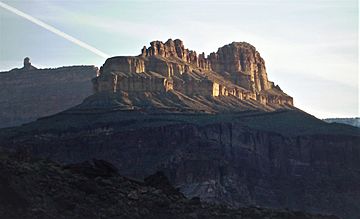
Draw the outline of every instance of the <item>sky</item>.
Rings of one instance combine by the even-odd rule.
[[[56,67],[72,65],[91,65],[102,66],[107,56],[128,55],[138,55],[142,47],[154,40],[181,39],[187,48],[208,54],[233,41],[247,42],[255,46],[265,60],[269,79],[277,84],[294,99],[295,106],[319,118],[338,117],[359,117],[359,55],[358,51],[359,9],[357,0],[226,0],[219,1],[211,0],[151,0],[96,0],[0,0],[1,2],[25,13],[49,27],[42,26],[0,6],[0,71],[21,67],[24,57],[30,57],[32,64],[37,67]]]

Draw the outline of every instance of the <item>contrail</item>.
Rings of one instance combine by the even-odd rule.
[[[56,28],[37,19],[19,10],[4,3],[0,1],[0,7],[1,7],[13,13],[30,21],[35,24],[40,26],[44,28],[73,43],[92,52],[97,55],[101,57],[106,58],[110,57],[109,55],[101,51],[82,41],[63,32]]]

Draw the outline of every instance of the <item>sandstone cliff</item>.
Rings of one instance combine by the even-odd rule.
[[[189,98],[200,97],[211,97],[215,101],[221,96],[229,96],[237,98],[239,102],[246,102],[253,100],[261,103],[264,107],[273,109],[292,106],[293,102],[292,98],[286,94],[277,86],[272,82],[268,80],[265,64],[258,51],[250,44],[243,42],[234,42],[220,48],[215,52],[206,57],[204,53],[198,55],[195,51],[186,49],[182,41],[178,39],[174,40],[170,39],[164,43],[160,41],[154,41],[150,43],[150,47],[144,47],[139,56],[122,56],[109,58],[101,68],[99,76],[93,80],[95,91],[100,92],[109,92],[126,91],[131,100],[132,94],[138,92],[152,92],[156,91],[171,92],[178,92]]]
[[[13,126],[36,120],[38,118],[60,112],[81,103],[83,99],[92,94],[93,90],[91,79],[97,75],[97,68],[93,66],[78,66],[64,67],[52,69],[36,69],[30,62],[27,57],[24,61],[24,67],[19,69],[14,69],[8,72],[0,72],[0,127]]]

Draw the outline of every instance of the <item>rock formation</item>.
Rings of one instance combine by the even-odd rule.
[[[26,57],[25,59],[24,57],[24,64],[23,68],[20,69],[22,70],[26,70],[24,71],[32,70],[36,70],[37,68],[33,66],[32,65],[30,61],[30,58]]]
[[[170,39],[164,43],[160,41],[152,41],[149,48],[143,47],[140,55],[135,57],[127,56],[113,57],[108,59],[101,68],[99,76],[93,80],[95,91],[100,92],[106,91],[113,92],[119,91],[134,92],[147,92],[160,91],[160,89],[153,89],[153,87],[163,87],[162,91],[177,91],[191,98],[195,96],[211,96],[215,98],[221,96],[233,96],[241,100],[254,100],[264,105],[293,106],[293,101],[291,97],[284,93],[281,89],[268,79],[264,61],[254,47],[247,43],[234,42],[218,49],[217,53],[212,53],[206,57],[204,53],[198,55],[195,51],[186,49],[182,41],[178,39],[174,40]],[[138,78],[142,78],[140,83]]]
[[[182,218],[232,218],[293,218],[307,218],[312,216],[285,211],[285,215],[277,215],[276,211],[266,214],[259,207],[282,209],[314,213],[332,214],[349,219],[358,219],[360,214],[360,143],[360,129],[346,125],[326,123],[293,107],[292,99],[267,78],[264,61],[254,47],[246,43],[232,43],[207,56],[186,49],[180,40],[169,40],[165,43],[154,41],[136,57],[113,57],[106,60],[93,82],[95,93],[76,106],[64,111],[21,126],[0,130],[0,149],[15,151],[22,160],[28,154],[61,162],[67,166],[54,165],[47,161],[34,164],[8,160],[0,164],[0,213],[24,212],[38,218],[48,214],[69,218],[73,215],[91,218],[139,218],[147,216],[161,219],[178,214]],[[232,207],[253,206],[256,212],[248,211],[237,214],[226,214],[228,208],[212,208],[202,201],[228,205]],[[3,86],[13,87],[19,82],[39,85],[30,79],[22,80],[32,74],[21,75],[13,84],[5,85],[9,80],[2,80]],[[144,184],[118,176],[117,169],[126,176],[139,180],[151,174],[158,173],[145,179]],[[67,84],[52,85],[50,91],[68,85],[67,78],[59,78]],[[5,79],[13,77],[16,72],[0,74]],[[66,95],[72,96],[79,90],[70,89]],[[41,74],[39,69],[28,72]],[[78,89],[79,83],[70,84]],[[37,97],[42,94],[31,90]],[[7,201],[2,197],[14,197]],[[25,195],[21,196],[18,191],[24,191]],[[20,96],[8,93],[9,97]],[[55,98],[56,103],[63,100]],[[32,93],[25,89],[24,93]],[[6,179],[2,175],[10,175]]]
[[[19,69],[14,69],[7,72],[0,72],[0,127],[14,126],[35,120],[42,117],[57,113],[81,103],[83,99],[92,94],[93,90],[91,79],[96,76],[98,71],[96,67],[92,66],[75,66],[50,69],[37,69],[31,65],[29,58],[24,58],[24,67]]]

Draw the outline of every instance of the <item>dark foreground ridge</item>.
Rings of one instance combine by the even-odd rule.
[[[360,176],[359,172],[360,162],[360,134],[358,128],[339,124],[329,124],[303,112],[295,110],[274,112],[250,111],[236,113],[212,114],[150,113],[133,110],[128,111],[120,110],[93,113],[80,113],[71,110],[19,127],[0,130],[0,147],[21,151],[67,164],[82,162],[96,158],[110,162],[124,175],[139,180],[158,171],[164,172],[171,184],[179,188],[188,198],[197,197],[204,201],[235,207],[254,206],[277,209],[289,209],[297,211],[336,215],[343,218],[356,219],[360,212]],[[102,174],[111,175],[113,167],[106,164],[106,171]]]
[[[277,219],[336,219],[338,217],[307,214],[303,212],[294,212],[287,210],[273,210],[253,207],[247,208],[232,209],[224,206],[205,203],[196,198],[188,199],[169,184],[167,178],[160,172],[146,178],[143,182],[137,181],[121,176],[111,164],[105,161],[99,160],[64,166],[50,161],[30,158],[25,154],[11,154],[0,152],[0,218],[6,219],[23,218],[52,218],[57,219],[64,218],[68,219],[77,218],[167,218],[261,218],[267,217]]]

